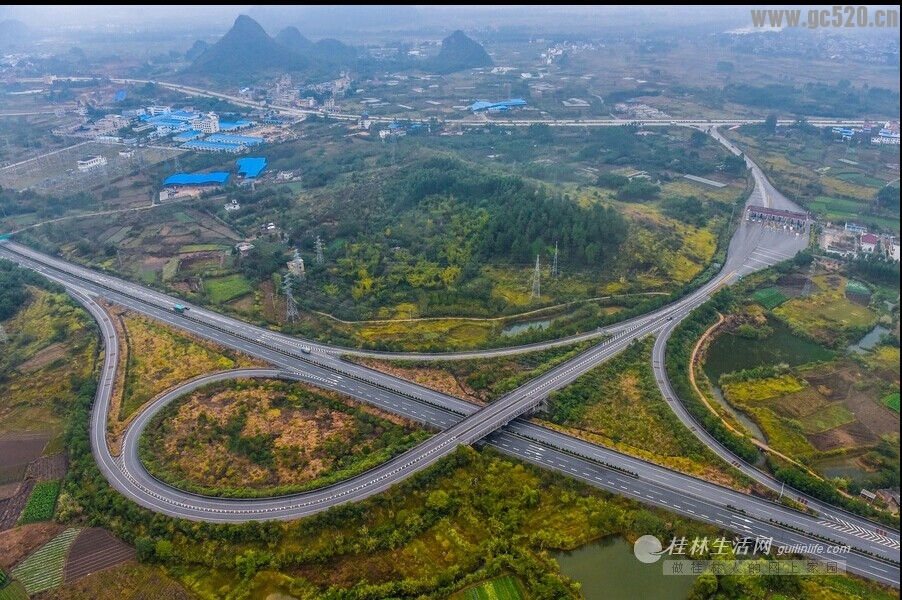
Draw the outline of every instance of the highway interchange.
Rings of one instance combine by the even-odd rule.
[[[818,514],[810,515],[661,467],[563,434],[520,418],[553,390],[560,389],[646,334],[657,334],[652,360],[661,394],[685,425],[724,459],[774,490],[781,485],[735,457],[700,428],[675,398],[662,366],[665,340],[678,322],[719,288],[737,277],[788,258],[807,245],[807,236],[745,221],[742,214],[720,275],[694,293],[662,309],[602,331],[583,334],[580,339],[605,336],[606,340],[484,408],[343,360],[340,355],[390,355],[363,352],[298,340],[197,307],[180,316],[170,308],[182,300],[41,254],[10,241],[0,243],[0,254],[61,283],[97,319],[107,349],[91,423],[92,447],[98,466],[116,490],[143,506],[175,517],[216,522],[299,518],[341,503],[357,501],[381,492],[453,452],[461,444],[487,443],[506,453],[574,477],[599,487],[746,535],[768,536],[778,544],[804,546],[821,543],[825,550],[808,555],[836,560],[830,545],[847,545],[856,550],[841,556],[849,571],[899,588],[899,532],[805,497]],[[248,376],[293,378],[340,392],[435,428],[438,432],[422,444],[378,467],[347,481],[314,491],[278,498],[247,500],[208,498],[174,489],[150,477],[137,458],[137,442],[141,429],[157,410],[186,391],[182,388],[155,400],[127,430],[120,457],[112,457],[105,439],[107,413],[117,365],[118,340],[115,328],[99,302],[103,298],[268,362],[275,368],[239,373],[214,374],[210,378]],[[757,166],[749,161],[757,184],[749,203],[790,210],[799,210],[772,188]],[[520,348],[442,355],[441,359],[524,351]],[[573,338],[537,346],[571,343]],[[312,349],[311,355],[300,351],[304,344]],[[408,357],[439,358],[432,355],[404,355]],[[713,135],[731,147],[714,129]]]

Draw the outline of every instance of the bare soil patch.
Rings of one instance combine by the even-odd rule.
[[[0,501],[4,501],[9,499],[13,497],[18,489],[19,485],[18,481],[14,482],[0,485]],[[5,504],[0,505],[0,515],[4,514],[5,508]]]
[[[811,375],[804,378],[810,385],[830,400],[837,400],[846,398],[855,380],[850,377],[846,371],[836,371],[831,373],[816,375]]]
[[[15,527],[31,493],[36,481],[32,479],[25,479],[19,487],[16,493],[8,502],[4,514],[0,515],[0,532],[6,531]]]
[[[47,457],[42,457],[29,464],[26,473],[26,477],[34,478],[38,481],[48,481],[61,479],[66,475],[67,467],[67,457],[65,453],[60,453]]]
[[[90,574],[113,567],[136,558],[136,550],[113,536],[110,532],[102,528],[89,528],[79,534],[69,551],[64,571],[64,583],[70,583]]]
[[[796,419],[807,416],[820,409],[828,405],[828,403],[818,391],[814,385],[801,391],[783,396],[778,397],[772,400],[766,401],[766,405],[779,415],[789,418]]]
[[[177,582],[167,577],[160,566],[145,565],[133,560],[99,572],[94,572],[73,582],[69,582],[52,592],[41,596],[58,600],[173,600],[193,600],[197,597],[188,591]]]
[[[34,551],[65,530],[66,526],[52,522],[38,523],[20,526],[0,533],[0,566],[9,569],[23,560]]]
[[[838,449],[852,449],[871,445],[877,442],[877,438],[860,420],[819,433],[806,435],[809,441],[818,451],[825,452]]]
[[[49,434],[44,433],[37,437],[22,439],[11,439],[5,435],[0,441],[0,468],[4,467],[30,463],[40,457],[44,448],[51,438]]]
[[[844,404],[855,414],[858,420],[876,436],[880,436],[899,432],[900,422],[900,415],[887,407],[875,401],[865,393],[853,393],[844,400]]]
[[[67,355],[67,349],[61,343],[57,342],[43,349],[27,360],[19,365],[18,368],[22,373],[32,373],[41,369],[47,366],[57,359],[65,359]]]
[[[5,485],[10,484],[17,488],[19,483],[24,477],[27,466],[24,462],[16,465],[11,465],[0,467],[0,485]]]

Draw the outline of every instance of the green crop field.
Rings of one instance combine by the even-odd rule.
[[[767,310],[771,310],[786,301],[787,297],[781,293],[779,289],[775,288],[767,288],[756,291],[753,295],[754,300]]]
[[[898,393],[891,394],[885,397],[880,402],[896,412],[900,412],[900,393],[896,392]]]
[[[20,582],[12,580],[6,587],[0,588],[0,600],[28,600],[28,595]]]
[[[26,592],[31,595],[57,587],[62,583],[65,563],[68,550],[80,532],[78,528],[70,528],[61,533],[16,566],[12,571],[13,576],[23,584]]]
[[[20,524],[25,524],[50,520],[53,516],[60,489],[60,481],[49,481],[47,482],[40,482],[36,484],[27,502],[20,519]]]
[[[210,279],[203,282],[206,290],[209,294],[210,301],[215,304],[220,304],[245,295],[253,291],[251,284],[241,275],[236,274],[228,276]]]
[[[524,600],[515,579],[511,576],[504,576],[487,581],[467,590],[464,596],[465,600]]]

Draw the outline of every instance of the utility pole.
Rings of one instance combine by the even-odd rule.
[[[534,274],[532,286],[531,299],[536,299],[540,298],[540,258],[537,254],[537,257]]]
[[[555,249],[553,258],[553,262],[551,272],[552,278],[557,278],[559,274],[558,267],[558,244],[559,243],[555,242]]]

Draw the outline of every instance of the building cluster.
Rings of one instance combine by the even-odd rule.
[[[628,101],[614,104],[614,112],[622,118],[626,118],[636,120],[663,120],[672,118],[667,113],[643,103],[629,100]]]
[[[825,226],[821,238],[821,246],[827,252],[846,258],[852,258],[864,256],[877,256],[889,261],[896,262],[900,261],[900,242],[899,238],[886,234],[876,234],[868,232],[867,228],[861,225],[847,222],[842,228]]]
[[[312,110],[319,109],[328,113],[340,111],[340,106],[336,99],[344,96],[349,90],[351,86],[350,75],[346,72],[342,72],[338,78],[326,82],[301,86],[292,83],[292,77],[288,74],[284,74],[268,86],[252,87],[243,87],[239,89],[238,95],[250,101],[265,101],[268,105]],[[321,102],[317,97],[324,98]]]
[[[861,134],[873,144],[878,145],[900,145],[900,125],[898,121],[888,121],[881,125],[866,121],[861,128],[847,127],[833,127],[831,132],[841,135],[841,139],[844,141],[852,140],[854,136]],[[876,134],[873,132],[880,127]]]
[[[900,145],[900,123],[897,121],[891,121],[885,123],[876,136],[872,136],[871,141],[872,144],[877,144]]]
[[[102,143],[137,145],[140,137],[147,141],[169,139],[183,148],[203,151],[236,153],[263,143],[263,137],[235,135],[231,133],[255,127],[258,122],[250,120],[224,121],[214,112],[203,113],[184,110],[174,110],[169,106],[152,105],[144,108],[128,109],[118,114],[109,114],[92,122],[85,119],[56,128],[52,132],[56,135],[83,138]]]

